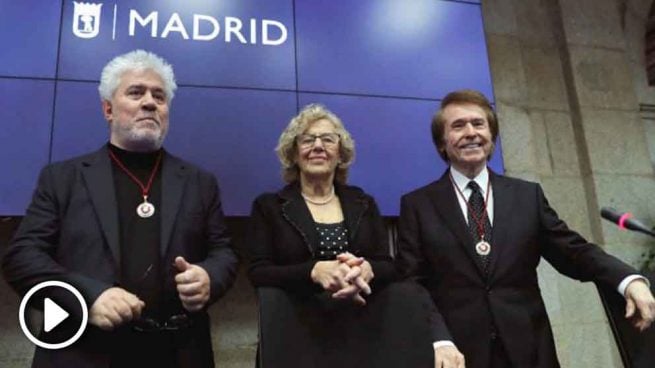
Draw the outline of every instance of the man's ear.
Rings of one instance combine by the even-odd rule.
[[[111,123],[113,119],[112,115],[113,109],[111,102],[107,100],[102,100],[102,108],[103,114],[106,120]]]

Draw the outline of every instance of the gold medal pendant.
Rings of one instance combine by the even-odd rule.
[[[147,196],[144,196],[144,202],[139,205],[136,210],[138,216],[142,218],[148,218],[155,214],[155,206],[147,201]]]
[[[475,246],[476,253],[481,256],[486,256],[490,254],[491,249],[491,245],[483,239],[481,239]]]

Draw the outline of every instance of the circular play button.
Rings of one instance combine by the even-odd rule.
[[[47,349],[61,349],[69,346],[79,339],[83,333],[88,321],[88,311],[81,293],[69,284],[59,281],[47,281],[38,284],[31,288],[22,299],[19,310],[19,320],[22,331],[28,339],[38,346]],[[36,333],[32,331],[34,323],[28,323],[30,318],[28,311],[28,307],[43,311],[43,322],[39,329],[41,333]]]

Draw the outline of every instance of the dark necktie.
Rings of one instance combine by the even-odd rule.
[[[485,202],[478,184],[474,181],[469,181],[468,186],[472,191],[468,201],[469,205],[468,212],[468,226],[470,235],[474,241],[473,246],[475,246],[481,240],[480,227],[481,223],[483,227],[484,240],[491,245],[491,225],[485,209]],[[489,259],[489,255],[481,255],[476,251],[485,272],[488,272]]]

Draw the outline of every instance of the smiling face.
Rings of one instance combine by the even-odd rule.
[[[310,146],[306,146],[301,144],[298,137],[296,143],[297,151],[296,162],[300,171],[301,178],[311,178],[323,177],[333,179],[340,157],[340,143],[337,138],[336,142],[331,143],[323,139],[315,138]],[[322,136],[326,137],[337,133],[333,123],[326,119],[319,119],[310,124],[303,134],[304,135]]]
[[[446,154],[451,165],[460,172],[467,174],[476,175],[486,166],[487,160],[494,148],[492,136],[485,112],[482,108],[474,104],[461,103],[447,105],[443,111],[443,117],[445,122],[444,129],[443,141]]]
[[[167,133],[169,121],[169,102],[165,92],[163,80],[157,73],[149,69],[143,70],[128,70],[122,74],[119,85],[114,92],[111,101],[103,100],[103,112],[110,125],[110,142],[116,146],[129,151],[147,152],[156,150],[160,148]]]

